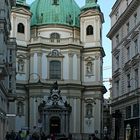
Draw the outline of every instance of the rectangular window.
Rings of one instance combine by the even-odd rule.
[[[118,69],[119,67],[119,54],[116,58],[116,65]]]
[[[9,55],[9,62],[12,62],[12,50],[10,50]]]
[[[134,78],[135,82],[135,88],[138,88],[139,86],[139,78],[138,69],[135,69],[135,80]]]
[[[135,56],[138,52],[138,42],[137,38],[134,42],[135,46]]]
[[[138,104],[134,104],[133,107],[133,117],[138,117],[139,115],[139,104],[137,103]]]
[[[118,97],[119,93],[119,80],[117,80],[116,83],[116,94]]]
[[[119,12],[117,11],[115,15],[116,16],[116,20],[117,20],[119,16]]]
[[[127,106],[126,109],[126,119],[131,118],[131,106]]]
[[[127,60],[130,60],[130,47],[128,45],[127,50]]]
[[[130,30],[129,21],[126,25],[126,28],[128,34]]]
[[[61,62],[59,61],[51,61],[50,64],[50,79],[61,79]]]
[[[12,86],[12,77],[13,76],[9,75],[9,87],[11,90]]]
[[[138,24],[137,23],[137,13],[135,13],[134,16],[134,25]]]
[[[119,35],[120,34],[116,35],[116,45],[120,44],[119,43]]]
[[[127,87],[130,88],[131,87],[130,82],[130,74],[128,74],[127,77]]]

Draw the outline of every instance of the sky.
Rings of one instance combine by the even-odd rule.
[[[110,87],[109,78],[113,77],[112,76],[112,68],[111,70],[112,65],[111,48],[111,42],[106,36],[109,31],[111,27],[110,23],[111,23],[109,15],[111,11],[111,9],[116,0],[98,0],[98,4],[100,5],[101,10],[104,15],[105,24],[104,22],[103,25],[102,39],[103,37],[102,44],[106,55],[103,60],[103,78],[104,84],[107,90],[107,93],[105,94],[104,95],[105,98],[109,98],[110,97],[109,90]],[[85,0],[75,0],[79,6],[80,7],[84,6],[85,2]],[[35,0],[26,0],[27,3],[30,4]]]

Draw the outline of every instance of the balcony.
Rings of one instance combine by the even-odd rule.
[[[121,73],[121,69],[119,68],[117,68],[113,73],[113,78],[114,78],[118,77]]]
[[[80,39],[71,37],[70,38],[66,38],[54,39],[42,37],[37,37],[35,38],[31,38],[31,42],[29,43],[33,44],[40,43],[54,45],[64,45],[71,44],[78,45],[82,45],[82,42],[81,44]]]
[[[132,66],[139,64],[140,60],[140,54],[138,53],[133,57],[131,62]]]
[[[126,71],[130,70],[131,66],[131,60],[130,60],[126,62],[124,66],[123,70]]]

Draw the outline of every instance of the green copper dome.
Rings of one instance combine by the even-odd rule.
[[[78,26],[79,28],[79,19],[80,9],[74,0],[35,0],[31,5],[31,11],[33,15],[32,16],[31,25],[35,25],[52,24],[59,24],[71,26]]]

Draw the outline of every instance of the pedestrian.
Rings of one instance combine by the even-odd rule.
[[[105,140],[109,140],[108,136],[107,135],[102,139]]]
[[[90,135],[92,136],[92,140],[99,140],[95,135],[95,134]]]
[[[32,140],[39,140],[39,134],[36,132],[35,131],[32,135]]]
[[[42,138],[39,140],[46,140],[46,137],[44,132],[41,132],[40,137]]]
[[[6,140],[10,140],[10,135],[8,131],[7,132],[5,138]]]
[[[32,140],[32,136],[30,135],[29,130],[27,130],[26,135],[26,140]]]
[[[12,130],[10,134],[10,136],[11,140],[15,140],[16,136],[15,132]]]
[[[23,140],[21,136],[22,131],[20,130],[17,135],[15,140]]]
[[[51,140],[55,140],[55,136],[52,132],[51,136]]]

